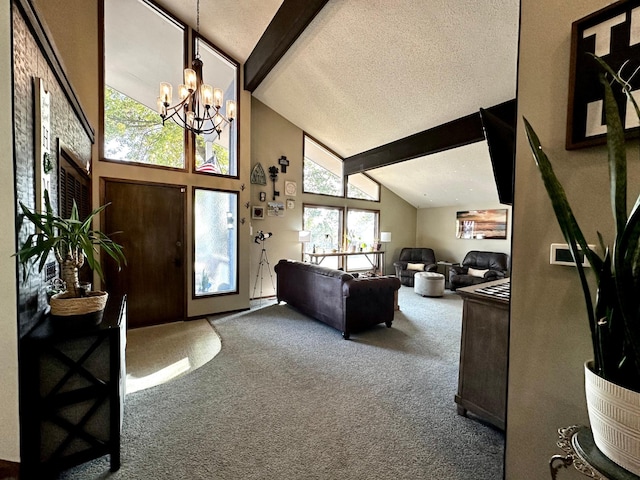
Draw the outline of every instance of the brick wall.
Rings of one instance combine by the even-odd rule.
[[[91,160],[91,141],[72,107],[23,17],[18,7],[14,4],[13,8],[14,114],[14,134],[17,202],[21,202],[33,209],[35,202],[34,115],[34,77],[43,78],[45,89],[51,93],[51,148],[54,161],[54,170],[51,177],[51,185],[58,185],[58,139],[83,162]],[[44,270],[41,275],[34,269],[25,283],[21,270],[19,274],[19,307],[20,327],[27,325],[32,318],[46,307],[46,298],[44,290]],[[22,244],[28,235],[34,231],[31,223],[26,223],[20,227],[18,234],[18,245]],[[52,204],[57,211],[58,199],[57,187],[50,194]]]

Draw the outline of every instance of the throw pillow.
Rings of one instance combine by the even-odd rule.
[[[477,277],[483,278],[484,276],[488,271],[488,269],[484,269],[484,270],[469,268],[468,270],[468,274],[472,276]]]
[[[407,266],[407,270],[424,271],[425,264],[421,263],[408,263]]]

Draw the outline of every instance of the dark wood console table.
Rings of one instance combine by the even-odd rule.
[[[576,425],[558,429],[559,438],[557,445],[564,451],[565,455],[555,455],[551,457],[549,463],[552,480],[556,480],[559,469],[574,465],[575,469],[590,478],[598,480],[640,480],[640,477],[624,469],[603,455],[595,445],[591,431],[588,427]]]
[[[109,454],[111,472],[120,468],[120,435],[124,402],[126,323],[126,297],[109,297],[101,324],[94,326],[84,326],[80,328],[62,327],[47,315],[20,339],[21,425],[21,479],[44,478],[69,467]]]
[[[502,430],[505,428],[507,377],[509,314],[509,278],[457,289],[456,292],[464,299],[463,310],[458,392],[455,398],[458,414],[466,415],[468,410]]]

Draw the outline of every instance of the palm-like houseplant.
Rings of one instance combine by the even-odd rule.
[[[611,202],[615,227],[615,236],[612,246],[606,245],[602,235],[598,233],[602,256],[590,249],[574,216],[563,187],[558,180],[534,130],[525,118],[524,122],[528,140],[560,227],[574,258],[581,258],[582,251],[592,268],[596,284],[596,294],[593,298],[585,270],[580,261],[575,264],[584,295],[593,348],[594,360],[586,364],[587,401],[595,441],[602,451],[614,461],[639,474],[637,431],[631,426],[631,437],[635,443],[631,456],[637,460],[627,465],[628,451],[623,453],[610,445],[610,440],[628,427],[616,419],[606,420],[607,424],[602,424],[602,412],[591,415],[597,404],[607,404],[611,399],[600,400],[615,390],[619,398],[630,399],[636,410],[640,403],[636,393],[640,391],[640,195],[629,213],[627,206],[627,168],[625,134],[612,86],[620,87],[640,119],[640,111],[631,93],[630,82],[633,75],[626,81],[621,77],[622,67],[617,74],[601,59],[593,55],[604,71],[600,77],[604,92],[604,105],[607,130],[607,142]],[[603,397],[595,399],[601,392],[592,393],[592,384],[602,389]]]
[[[77,206],[74,201],[70,218],[66,219],[54,213],[50,203],[48,191],[44,190],[45,208],[44,212],[37,212],[20,203],[22,213],[36,228],[36,232],[29,235],[16,255],[23,268],[24,278],[27,278],[30,268],[36,264],[40,273],[52,252],[60,265],[61,277],[66,285],[66,296],[70,298],[77,298],[82,296],[83,292],[79,287],[78,270],[87,262],[90,268],[96,272],[100,278],[104,279],[102,268],[97,260],[99,248],[114,259],[120,268],[121,263],[127,263],[121,246],[112,240],[105,234],[91,228],[94,217],[104,210],[108,204],[95,209],[84,220],[80,220]]]

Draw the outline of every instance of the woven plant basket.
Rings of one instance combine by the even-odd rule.
[[[56,294],[52,296],[50,301],[51,315],[58,317],[63,317],[84,315],[102,311],[105,307],[108,296],[107,292],[99,291],[89,291],[85,297],[71,297],[69,293],[65,292]]]

